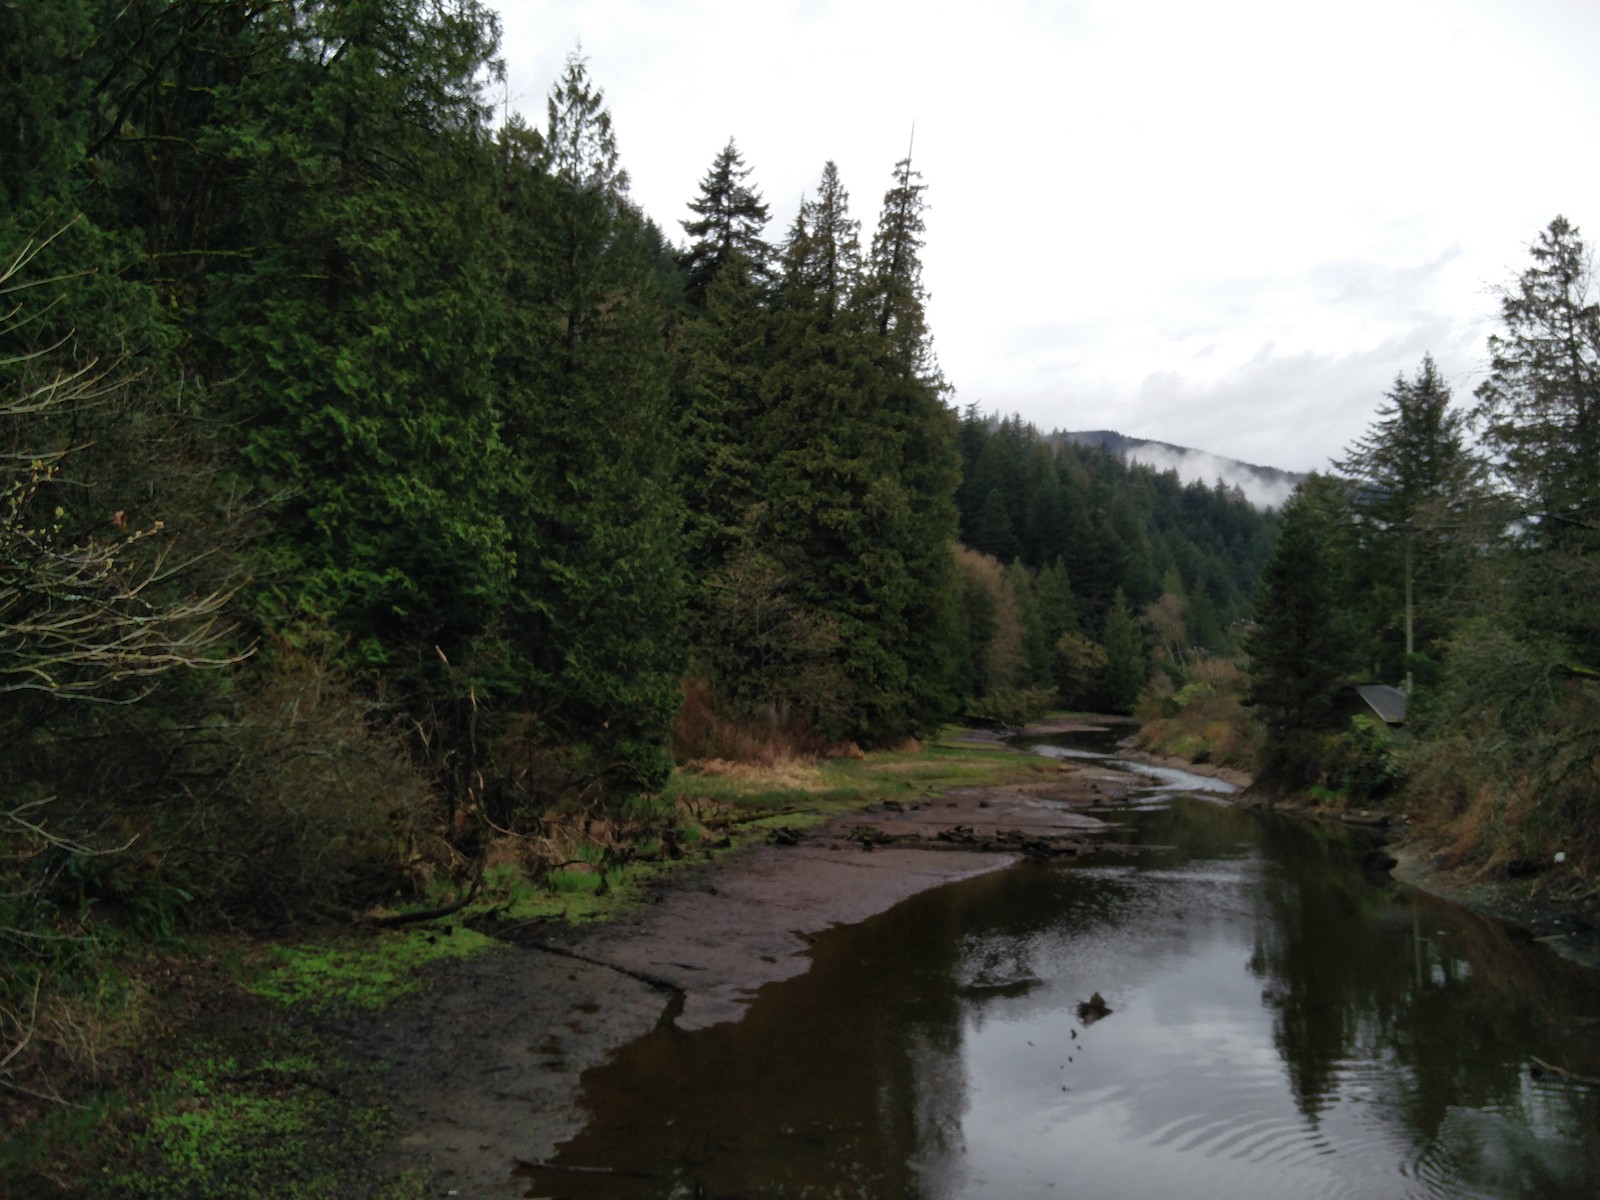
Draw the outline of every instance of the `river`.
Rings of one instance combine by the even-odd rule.
[[[1552,1198],[1600,1196],[1600,1087],[1572,1077],[1600,1078],[1600,988],[1594,975],[1486,920],[1362,871],[1359,835],[1232,806],[1214,782],[1174,771],[1161,788],[1100,813],[1138,853],[1012,868],[921,894],[862,924],[831,929],[815,941],[807,974],[762,989],[742,1020],[689,1033],[667,1022],[582,1078],[589,1126],[553,1160],[560,1169],[525,1173],[529,1197],[860,1197],[882,1200],[1359,1198]],[[1040,753],[1101,756],[1108,746],[1079,737],[1040,745]]]

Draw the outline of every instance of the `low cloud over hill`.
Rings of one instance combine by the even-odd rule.
[[[1058,432],[1055,436],[1081,445],[1102,447],[1128,461],[1141,463],[1158,471],[1174,470],[1185,483],[1197,481],[1213,485],[1219,478],[1227,486],[1238,486],[1250,502],[1260,508],[1280,508],[1305,474],[1245,463],[1199,450],[1166,443],[1130,437],[1108,430]]]

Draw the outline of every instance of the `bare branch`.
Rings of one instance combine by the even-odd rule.
[[[143,544],[165,532],[160,520],[115,539],[71,539],[62,532],[63,510],[45,500],[73,446],[44,446],[43,424],[50,416],[70,414],[120,394],[130,377],[94,357],[80,365],[52,368],[51,362],[71,340],[69,335],[44,348],[0,356],[0,430],[10,428],[9,449],[0,456],[0,696],[32,691],[62,698],[129,704],[148,693],[148,687],[127,694],[127,681],[150,680],[169,671],[215,669],[236,663],[252,651],[230,652],[224,647],[232,628],[223,617],[233,592],[221,589],[198,595],[166,595],[198,558],[176,559],[169,545],[149,554]],[[18,276],[53,238],[31,239],[0,273],[0,296],[38,285]],[[13,333],[30,319],[21,303],[0,317],[0,335]],[[119,511],[112,519],[118,529],[125,528],[126,516]]]

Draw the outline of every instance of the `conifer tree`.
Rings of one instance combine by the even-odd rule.
[[[1501,297],[1503,332],[1490,336],[1491,374],[1477,390],[1478,405],[1473,415],[1501,480],[1539,528],[1541,539],[1550,547],[1570,543],[1591,548],[1600,542],[1600,309],[1590,255],[1576,227],[1557,216],[1530,249],[1534,262]]]
[[[895,165],[892,186],[884,197],[879,224],[873,238],[863,297],[881,338],[887,343],[887,351],[903,374],[915,378],[936,389],[943,386],[932,352],[931,337],[927,323],[920,254],[925,232],[926,187],[908,156]]]
[[[48,4],[0,4],[0,112],[5,114],[6,135],[0,139],[0,224],[58,200],[69,175],[78,165],[89,122],[88,96],[92,83],[80,56],[93,37],[87,0],[62,0]],[[0,228],[8,238],[14,232]]]
[[[1447,631],[1443,594],[1466,573],[1462,552],[1467,543],[1459,536],[1460,510],[1475,492],[1478,464],[1464,446],[1462,413],[1450,410],[1451,395],[1431,356],[1426,356],[1412,379],[1398,375],[1371,427],[1334,466],[1353,483],[1348,502],[1364,545],[1358,560],[1370,604],[1380,672],[1396,679],[1411,668],[1401,666],[1401,650],[1407,656],[1429,648]]]
[[[1070,581],[1062,560],[1058,557],[1038,572],[1035,584],[1035,605],[1045,650],[1043,664],[1036,664],[1035,680],[1042,685],[1055,687],[1065,693],[1068,681],[1060,677],[1060,657],[1057,650],[1063,636],[1080,632]]]
[[[732,552],[747,538],[759,495],[760,451],[756,441],[762,410],[762,382],[768,362],[767,317],[753,273],[745,269],[739,252],[734,250],[708,288],[703,311],[686,321],[677,337],[676,424],[679,448],[678,471],[686,511],[685,544],[686,564],[702,579],[724,566]]]
[[[750,172],[731,137],[700,183],[700,195],[688,205],[697,218],[680,222],[692,242],[682,261],[685,278],[685,298],[692,308],[705,308],[711,282],[728,266],[735,265],[759,291],[770,281],[772,250],[762,237],[770,214],[758,191],[746,183]]]
[[[1455,759],[1452,739],[1472,739],[1474,751],[1466,777],[1478,794],[1511,797],[1524,814],[1518,821],[1516,851],[1574,847],[1578,857],[1600,862],[1600,840],[1594,836],[1600,712],[1600,538],[1600,306],[1589,251],[1573,226],[1558,216],[1530,248],[1533,262],[1501,296],[1502,331],[1490,338],[1491,367],[1470,420],[1479,428],[1498,492],[1485,507],[1488,518],[1473,546],[1472,612],[1452,633],[1436,700],[1423,730],[1438,758]]]
[[[1020,554],[1021,545],[1012,527],[1008,506],[1001,489],[991,488],[985,496],[969,534],[971,545],[983,553],[1014,558]]]
[[[837,623],[849,692],[844,723],[829,733],[874,742],[906,732],[908,665],[902,653],[911,590],[903,554],[913,514],[899,471],[906,432],[886,414],[884,376],[875,360],[875,329],[859,304],[861,269],[858,228],[835,165],[828,163],[816,198],[803,202],[783,254],[784,274],[775,296],[773,363],[764,380],[763,458],[768,463],[762,538],[780,549],[805,606]]]
[[[1106,685],[1108,702],[1116,712],[1131,712],[1145,683],[1147,666],[1141,632],[1122,590],[1118,587],[1106,618],[1103,640],[1106,657]]]
[[[1279,539],[1266,565],[1256,599],[1254,624],[1246,640],[1250,680],[1246,702],[1255,707],[1266,734],[1261,773],[1263,786],[1291,791],[1316,782],[1324,766],[1316,736],[1336,724],[1336,689],[1343,677],[1349,645],[1338,616],[1345,590],[1341,575],[1345,566],[1333,555],[1342,499],[1338,487],[1325,476],[1313,475],[1299,487],[1285,506]]]
[[[955,495],[960,479],[956,416],[944,401],[948,389],[935,360],[927,317],[921,258],[925,226],[926,188],[908,156],[896,164],[874,237],[862,297],[880,342],[878,360],[884,388],[885,424],[902,446],[899,473],[911,513],[901,554],[908,577],[907,639],[899,649],[909,667],[908,702],[913,726],[927,729],[951,712],[956,682],[959,628],[957,588],[950,550],[960,527]]]
[[[550,96],[543,136],[521,139],[532,160],[507,163],[514,174],[538,171],[543,178],[523,180],[526,208],[514,212],[513,247],[525,262],[518,345],[501,358],[508,379],[505,424],[516,466],[514,540],[518,582],[511,638],[528,670],[521,697],[546,734],[575,754],[568,771],[608,796],[659,786],[669,769],[666,732],[679,698],[681,578],[679,502],[671,481],[669,394],[653,253],[658,243],[631,203],[603,93],[591,83],[584,60],[574,53]]]
[[[401,671],[411,679],[437,671],[436,646],[457,663],[505,604],[512,569],[499,502],[504,460],[497,433],[492,372],[497,283],[494,192],[483,87],[492,70],[498,30],[489,12],[470,0],[447,11],[419,0],[273,6],[255,17],[278,59],[233,97],[229,128],[209,134],[249,148],[246,173],[226,195],[237,249],[216,259],[198,306],[199,345],[216,377],[234,376],[226,394],[243,441],[241,453],[254,479],[285,496],[275,522],[270,583],[252,594],[269,624],[326,618],[362,664]]]

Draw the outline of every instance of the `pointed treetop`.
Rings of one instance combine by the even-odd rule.
[[[757,280],[764,280],[770,269],[771,249],[761,237],[770,215],[758,191],[744,182],[750,174],[731,136],[725,148],[720,152],[700,184],[700,196],[688,205],[697,218],[680,223],[693,242],[683,261],[688,278],[686,293],[691,305],[702,306],[711,281],[735,257],[745,263]]]
[[[1515,496],[1555,532],[1600,529],[1600,301],[1590,253],[1577,228],[1558,215],[1530,248],[1533,264],[1500,293],[1503,330],[1489,337],[1490,375],[1477,389],[1473,423],[1482,430],[1482,442],[1496,458],[1496,470]]]
[[[547,102],[547,127],[544,139],[545,166],[549,173],[579,192],[621,195],[629,188],[627,173],[621,169],[609,111],[605,108],[603,90],[591,84],[581,50],[575,50],[568,56],[562,76],[552,89]]]
[[[841,181],[836,164],[831,160],[825,164],[815,201],[803,198],[786,254],[787,285],[810,291],[830,315],[844,307],[854,293],[860,273],[859,223],[850,217],[848,194]]]
[[[1333,466],[1361,488],[1354,503],[1366,515],[1387,526],[1410,522],[1422,502],[1456,493],[1468,484],[1476,464],[1464,446],[1464,414],[1450,409],[1451,393],[1431,355],[1426,355],[1412,379],[1398,374],[1372,425]]]
[[[907,368],[919,374],[938,375],[933,361],[925,314],[926,293],[922,285],[920,253],[925,234],[926,187],[909,154],[894,167],[891,187],[885,194],[878,228],[874,236],[870,256],[869,291],[872,313],[880,334],[891,339]]]

